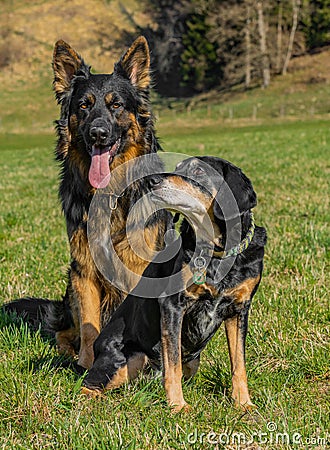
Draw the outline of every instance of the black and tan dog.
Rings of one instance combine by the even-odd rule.
[[[55,155],[61,166],[61,179],[59,193],[66,221],[71,257],[68,287],[63,302],[27,298],[5,305],[5,310],[17,312],[35,325],[40,321],[46,322],[45,329],[55,331],[59,351],[73,355],[79,349],[79,366],[90,368],[94,360],[93,343],[112,313],[138,281],[143,271],[163,244],[163,236],[168,224],[169,212],[157,210],[146,222],[143,209],[149,209],[145,203],[131,213],[132,208],[150,189],[144,177],[147,173],[157,173],[161,167],[160,161],[155,154],[159,148],[149,101],[150,75],[150,57],[146,39],[140,36],[116,64],[112,74],[93,74],[78,53],[62,40],[56,43],[53,56],[54,86],[56,98],[61,107],[61,115],[57,123],[58,141]],[[90,249],[87,226],[90,207],[96,195],[102,188],[107,190],[109,208],[105,214],[101,214],[97,238],[104,242],[111,237],[114,251],[104,247],[104,254],[109,253],[108,266],[113,263],[111,258],[115,253],[132,275],[132,282],[128,280],[126,293],[108,280],[96,264]],[[123,192],[115,190],[126,183],[131,175],[134,180]],[[131,221],[130,240],[127,235],[127,217],[134,215]],[[143,247],[145,258],[137,251],[139,247]],[[138,158],[144,155],[154,155],[148,158]],[[130,248],[133,239],[135,248]]]
[[[186,219],[182,221],[180,238],[167,246],[163,253],[168,253],[167,261],[159,263],[156,258],[146,269],[140,283],[115,312],[110,321],[97,339],[94,346],[95,363],[84,380],[83,394],[96,395],[101,391],[115,388],[135,377],[148,360],[153,367],[162,368],[164,385],[168,402],[177,411],[187,406],[182,394],[181,377],[192,377],[198,369],[201,352],[224,320],[228,343],[232,374],[232,396],[237,405],[248,407],[252,405],[248,390],[245,363],[245,342],[250,304],[261,280],[266,233],[264,228],[255,226],[251,209],[256,205],[256,195],[250,182],[240,169],[228,162],[214,157],[189,158],[178,164],[175,173],[152,177],[150,181],[154,199],[160,206],[183,213]],[[142,298],[143,288],[148,298]],[[151,289],[154,298],[149,298]]]

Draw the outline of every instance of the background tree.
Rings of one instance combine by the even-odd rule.
[[[301,0],[292,0],[292,26],[290,34],[288,46],[286,55],[282,71],[282,74],[285,75],[287,71],[289,63],[292,53],[295,36],[298,24],[298,18],[300,10],[301,2]]]
[[[200,92],[216,85],[220,82],[223,72],[217,56],[217,45],[208,39],[208,33],[210,29],[210,25],[206,23],[206,15],[198,13],[193,13],[186,19],[186,30],[182,38],[183,47],[184,49],[181,55],[181,61],[182,83],[186,86],[195,91]]]
[[[308,49],[310,50],[330,44],[330,0],[305,0],[303,3],[303,8],[304,14],[302,20],[305,33],[306,43]]]
[[[189,0],[144,0],[145,8],[151,18],[150,26],[137,30],[146,36],[151,47],[158,92],[165,96],[187,96],[213,88],[228,89],[237,84],[247,87],[258,84],[268,86],[273,75],[287,72],[291,58],[305,52],[330,43],[330,0]]]
[[[260,40],[260,53],[261,67],[263,82],[263,87],[268,87],[270,80],[270,57],[268,52],[267,41],[267,26],[264,19],[264,6],[262,1],[257,1],[256,5],[258,16],[258,28]]]
[[[254,56],[253,51],[254,47],[252,43],[254,32],[253,28],[254,26],[249,7],[248,2],[236,1],[216,1],[211,4],[206,12],[207,17],[206,20],[209,26],[208,38],[216,47],[218,62],[222,68],[223,77],[220,81],[220,87],[227,87],[246,81],[250,84]]]
[[[186,19],[193,10],[193,5],[191,1],[187,0],[155,0],[144,2],[146,12],[151,18],[151,22],[149,26],[144,28],[137,26],[138,32],[147,38],[152,52],[153,69],[157,83],[155,87],[159,93],[165,96],[184,96],[192,93],[182,82],[181,72],[177,69],[181,67],[181,56],[184,49],[182,38],[187,28]],[[131,41],[134,36],[130,36]]]

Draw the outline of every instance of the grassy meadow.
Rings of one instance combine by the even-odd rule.
[[[0,314],[0,386],[0,448],[7,449],[137,449],[278,448],[321,449],[329,447],[329,293],[329,193],[328,188],[330,131],[328,122],[319,120],[240,125],[219,123],[211,120],[201,121],[183,116],[174,121],[169,118],[159,121],[159,132],[165,150],[197,155],[210,154],[229,159],[242,168],[252,180],[260,202],[255,211],[256,222],[267,228],[269,238],[266,252],[264,277],[252,306],[247,344],[247,365],[250,388],[257,410],[245,413],[234,408],[230,399],[230,370],[224,331],[222,327],[203,354],[201,369],[194,380],[184,385],[184,395],[192,407],[188,414],[172,415],[165,401],[165,395],[159,379],[141,378],[117,391],[108,394],[101,400],[86,399],[79,394],[81,381],[73,371],[62,363],[51,340],[31,331],[21,322],[5,315]],[[69,254],[64,221],[57,196],[58,168],[53,159],[54,135],[8,135],[2,134],[0,140],[1,188],[0,243],[0,290],[3,303],[23,295],[59,298],[64,293]]]
[[[184,396],[191,406],[189,413],[171,414],[160,379],[142,377],[97,401],[80,396],[81,380],[57,353],[54,341],[37,332],[32,332],[19,320],[0,312],[0,450],[61,449],[94,450],[251,449],[306,449],[324,450],[330,447],[329,280],[330,216],[329,210],[330,122],[330,49],[323,52],[292,59],[287,76],[273,78],[267,90],[259,88],[246,90],[239,86],[232,92],[214,91],[186,101],[153,99],[158,133],[165,151],[195,155],[217,155],[241,167],[252,181],[259,198],[255,213],[256,223],[265,226],[268,233],[263,280],[252,304],[247,341],[247,366],[250,391],[257,408],[249,413],[234,409],[230,397],[230,367],[224,330],[222,326],[202,355],[201,369],[193,381],[184,384]],[[141,12],[141,1],[108,1],[74,0],[70,2],[7,0],[0,2],[0,60],[9,62],[0,70],[0,169],[0,305],[22,295],[58,299],[65,293],[67,270],[70,259],[64,220],[58,198],[58,166],[53,157],[55,138],[52,121],[59,116],[51,90],[52,80],[51,57],[55,41],[60,38],[67,40],[97,72],[110,71],[124,49],[118,45],[123,31],[131,31],[150,22],[148,16]]]

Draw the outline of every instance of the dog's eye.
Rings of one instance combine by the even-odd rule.
[[[88,105],[86,102],[82,102],[80,105],[80,109],[84,110],[88,109],[89,106]]]
[[[112,108],[115,109],[117,109],[121,107],[121,103],[117,102],[115,102],[112,104]]]
[[[205,173],[205,170],[201,167],[196,167],[193,172],[195,176],[196,175],[201,175]]]

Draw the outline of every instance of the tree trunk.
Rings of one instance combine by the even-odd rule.
[[[247,10],[247,15],[245,31],[246,50],[245,69],[245,84],[246,88],[249,88],[251,81],[251,45],[250,24],[251,21],[250,16],[250,8],[248,5]]]
[[[277,33],[277,45],[276,66],[276,72],[279,73],[281,72],[282,62],[282,27],[283,7],[282,0],[278,0],[278,12]]]
[[[266,33],[264,21],[263,10],[263,6],[262,1],[257,1],[258,22],[258,26],[260,38],[260,43],[261,59],[263,79],[263,86],[268,88],[270,81],[270,69],[269,56],[267,51],[266,38]]]
[[[295,35],[298,23],[298,19],[299,11],[301,4],[301,0],[292,0],[293,6],[293,15],[292,26],[290,34],[287,52],[284,64],[283,66],[282,73],[284,76],[287,72],[288,66],[291,58]]]

